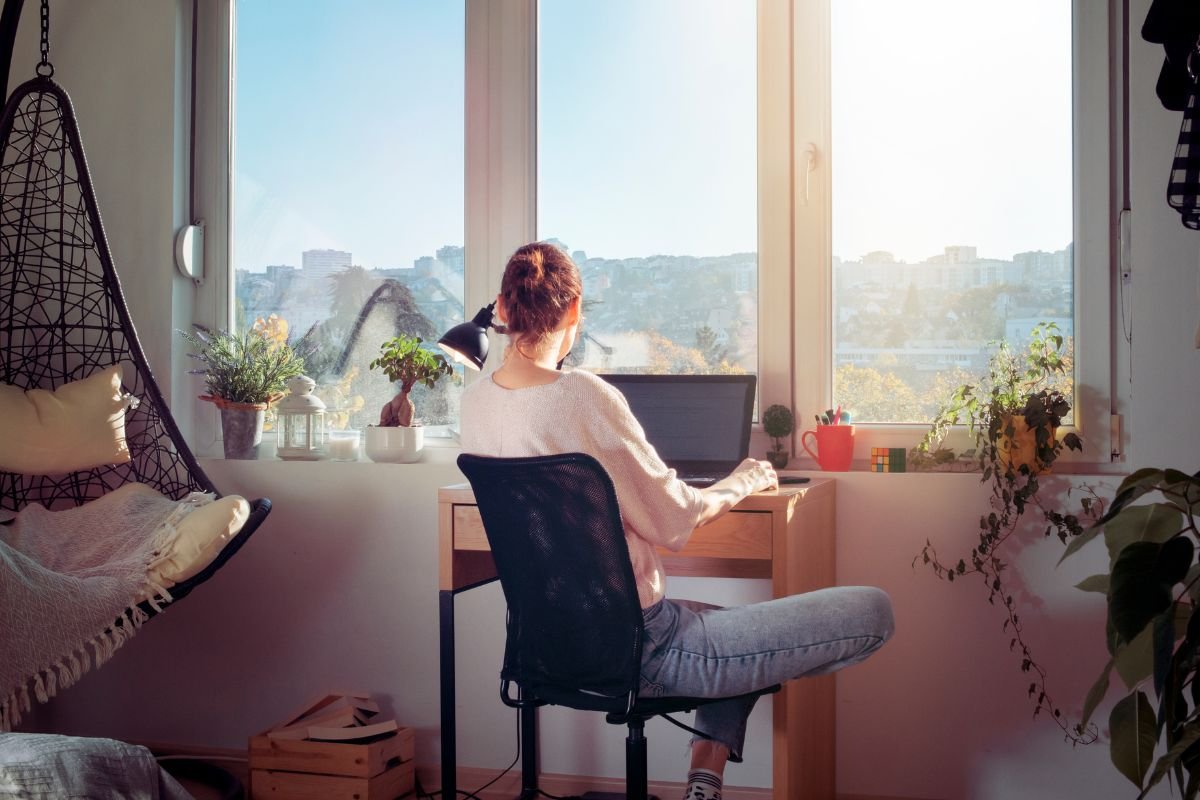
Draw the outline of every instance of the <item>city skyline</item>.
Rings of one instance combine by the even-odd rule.
[[[965,264],[989,261],[1012,263],[1017,256],[1042,253],[1051,254],[1065,253],[1071,250],[1072,242],[1062,247],[1050,250],[1030,250],[1016,251],[1009,259],[976,254],[972,260],[944,261],[949,251],[956,250],[978,251],[972,245],[943,245],[942,252],[928,256],[920,260],[908,261],[887,250],[874,250],[860,255],[856,258],[846,258],[835,253],[833,257],[834,262],[845,264],[869,263],[868,259],[873,257],[874,263],[894,263],[899,266],[951,263]],[[428,259],[437,259],[437,253],[446,250],[462,250],[464,245],[444,244],[434,250],[434,254],[421,254],[410,265],[389,264],[376,267],[366,267],[352,260],[353,251],[343,251],[336,248],[307,248],[301,251],[296,263],[274,263],[261,265],[257,268],[237,267],[239,271],[261,274],[272,268],[289,267],[293,269],[303,269],[305,253],[334,252],[352,256],[346,266],[357,266],[372,271],[388,271],[420,268],[422,262]],[[620,258],[587,254],[588,259],[616,261],[652,258],[722,258],[757,253],[752,250],[715,254],[678,254],[656,253]],[[569,253],[579,253],[580,249],[570,248]],[[891,256],[894,260],[890,262],[883,256]],[[549,240],[557,240],[551,236]]]

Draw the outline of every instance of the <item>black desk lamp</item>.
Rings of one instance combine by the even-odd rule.
[[[458,324],[449,330],[437,343],[453,360],[475,370],[481,369],[488,355],[489,345],[487,329],[494,326],[493,317],[494,302],[479,310],[471,321]]]

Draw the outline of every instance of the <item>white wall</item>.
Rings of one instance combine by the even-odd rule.
[[[94,2],[90,0],[57,0],[51,4],[50,59],[55,68],[54,79],[68,91],[75,110],[109,246],[140,341],[162,391],[171,398],[171,348],[174,324],[171,311],[183,307],[190,284],[174,277],[173,234],[184,217],[177,170],[180,143],[187,134],[177,122],[177,102],[187,99],[179,94],[177,62],[177,0],[146,2]],[[33,77],[39,57],[39,2],[26,0],[9,75],[9,90]]]
[[[334,686],[358,686],[386,695],[402,721],[418,729],[418,760],[437,761],[436,487],[459,479],[446,450],[423,466],[205,462],[214,480],[227,491],[272,497],[277,508],[240,554],[215,578],[140,634],[110,664],[55,701],[44,721],[61,731],[234,747],[315,691]],[[869,662],[839,675],[838,780],[842,792],[922,798],[1125,798],[1130,789],[1110,766],[1104,745],[1072,749],[1047,720],[1031,720],[1023,676],[980,586],[944,584],[910,562],[928,537],[945,553],[965,554],[974,542],[985,493],[973,475],[858,475],[839,476],[839,583],[880,585],[894,597],[898,636]],[[183,289],[171,273],[170,236],[178,220],[176,101],[176,3],[58,1],[53,36],[59,78],[75,99],[118,269],[152,364],[169,364],[171,331],[188,323],[165,313]],[[1162,51],[1135,38],[1132,44],[1132,161],[1134,218],[1132,467],[1151,464],[1196,470],[1200,436],[1195,414],[1200,388],[1200,355],[1190,346],[1197,315],[1197,239],[1165,204],[1164,193],[1179,116],[1162,110],[1152,92]],[[1048,668],[1054,698],[1075,714],[1103,659],[1101,602],[1069,587],[1091,567],[1084,558],[1056,573],[1057,543],[1035,536],[1018,547],[1019,603],[1035,648]],[[488,588],[459,598],[460,764],[500,768],[513,757],[513,716],[494,699],[504,617],[496,588]],[[621,774],[621,734],[584,715],[547,714],[543,752],[546,770]],[[752,785],[769,782],[768,717],[760,710],[751,731],[747,765],[730,767],[729,782]],[[683,736],[657,722],[650,732],[653,777],[679,780],[683,767]],[[760,583],[673,581],[671,593],[735,603],[765,595]],[[36,4],[30,2],[14,76],[29,64]],[[1131,19],[1138,28],[1149,0],[1132,0]]]
[[[1150,0],[1132,0],[1130,13],[1135,35],[1131,42],[1130,111],[1131,138],[1132,276],[1132,457],[1136,465],[1176,466],[1192,471],[1200,467],[1200,423],[1197,419],[1200,394],[1200,350],[1193,347],[1193,337],[1200,319],[1200,232],[1184,229],[1177,214],[1166,204],[1166,189],[1182,115],[1162,108],[1153,89],[1163,61],[1163,47],[1145,42],[1137,35]]]

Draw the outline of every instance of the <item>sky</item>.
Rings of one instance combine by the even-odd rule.
[[[972,245],[983,257],[1008,258],[1019,250],[1059,250],[1071,240],[1070,4],[1064,0],[1020,0],[999,4],[970,0],[833,0],[833,153],[833,253],[849,260],[878,249],[913,262],[940,253],[945,245]],[[258,271],[270,264],[299,265],[301,250],[342,248],[367,268],[406,266],[446,244],[463,244],[464,6],[456,0],[235,0],[235,266]],[[756,250],[755,0],[542,0],[539,12],[538,237],[558,239],[593,256],[720,255]]]

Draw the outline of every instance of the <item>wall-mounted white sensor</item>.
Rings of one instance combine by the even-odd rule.
[[[203,221],[180,228],[175,237],[175,261],[177,269],[183,276],[193,280],[196,285],[200,285],[204,278],[204,228]]]

